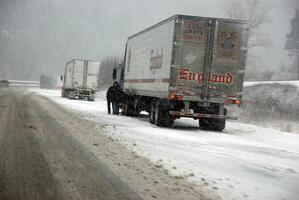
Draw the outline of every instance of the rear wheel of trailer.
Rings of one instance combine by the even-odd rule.
[[[155,104],[153,103],[151,103],[150,106],[149,119],[150,123],[155,124]]]
[[[226,120],[224,119],[205,118],[200,118],[199,121],[199,125],[202,130],[208,130],[221,131],[225,128]]]
[[[170,127],[173,125],[174,121],[174,120],[169,114],[169,108],[166,106],[160,105],[159,101],[155,102],[157,103],[153,103],[151,104],[150,117],[150,122],[153,123],[158,126],[166,127]]]
[[[95,101],[95,93],[91,93],[87,98],[88,101]]]
[[[67,97],[70,99],[75,99],[76,98],[75,91],[71,90],[68,90]]]

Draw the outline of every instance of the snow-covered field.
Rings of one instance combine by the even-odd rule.
[[[146,115],[137,118],[133,117],[110,115],[107,114],[106,103],[104,97],[105,92],[99,92],[98,98],[95,102],[91,102],[78,100],[70,100],[60,97],[60,91],[48,90],[44,90],[33,88],[29,90],[49,98],[58,104],[79,114],[86,119],[91,120],[101,125],[105,125],[108,135],[117,138],[131,149],[141,155],[147,157],[156,163],[168,169],[174,175],[181,175],[192,181],[218,192],[223,199],[282,200],[299,200],[299,134],[282,132],[274,129],[260,127],[253,125],[235,122],[228,122],[226,129],[222,132],[201,131],[198,127],[198,122],[192,119],[185,119],[177,120],[173,128],[163,128],[157,127],[149,123]]]
[[[260,84],[280,84],[285,85],[283,84],[292,85],[299,87],[299,81],[258,81],[256,82],[244,82],[244,86],[247,87],[245,86],[250,86]]]
[[[299,91],[299,81],[265,81],[263,82],[245,82],[245,86],[243,91],[242,104],[240,111],[241,114],[239,119],[243,122],[250,122],[254,124],[259,125],[263,127],[274,128],[283,131],[299,133],[299,105],[298,101]]]

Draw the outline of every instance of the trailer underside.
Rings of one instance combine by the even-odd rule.
[[[122,108],[122,114],[130,116],[137,116],[141,111],[145,111],[149,113],[149,121],[154,124],[158,126],[162,126],[169,127],[173,125],[175,119],[180,119],[178,118],[185,117],[192,118],[199,121],[199,126],[203,129],[208,129],[212,130],[221,131],[225,128],[226,119],[232,119],[236,121],[237,117],[227,115],[227,110],[224,103],[217,103],[205,102],[207,103],[189,101],[171,100],[163,98],[157,98],[148,96],[130,95],[125,94],[123,99]]]
[[[89,101],[95,101],[95,90],[80,88],[73,89],[63,88],[62,91],[62,96],[71,99],[77,99],[75,98],[83,99],[87,99]]]

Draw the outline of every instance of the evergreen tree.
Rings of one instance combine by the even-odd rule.
[[[290,55],[293,60],[293,65],[292,69],[297,72],[297,79],[299,79],[299,10],[296,10],[296,13],[294,17],[291,21],[291,31],[287,34],[286,39],[285,49],[289,52]]]

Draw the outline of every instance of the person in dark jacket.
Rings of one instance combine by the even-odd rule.
[[[116,81],[115,83],[114,81],[113,86],[109,87],[108,92],[107,90],[106,96],[107,102],[108,114],[111,114],[111,109],[110,105],[112,104],[113,115],[114,114],[119,115],[119,110],[120,104],[122,100],[122,95],[123,97],[122,91],[120,86]]]
[[[114,86],[110,86],[106,94],[107,103],[108,113],[109,114],[111,114],[111,108],[110,105],[111,107],[111,103],[113,107],[114,95],[114,90],[115,90]]]
[[[114,82],[113,87],[113,91],[114,95],[112,103],[113,110],[113,114],[114,114],[118,115],[119,113],[119,109],[122,98],[122,91],[120,85],[116,82]]]

